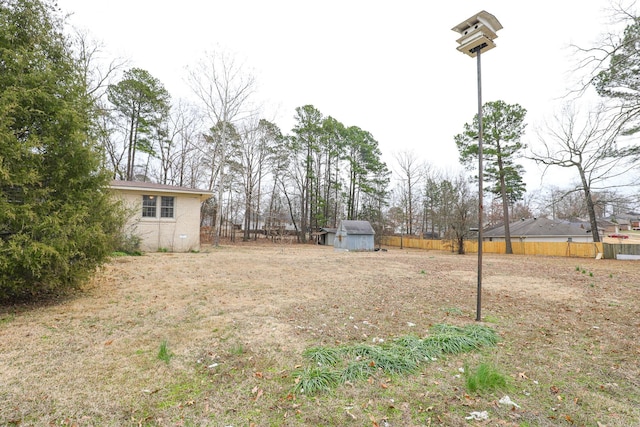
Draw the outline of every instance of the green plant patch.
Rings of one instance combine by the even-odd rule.
[[[495,316],[489,315],[485,315],[483,319],[485,322],[490,323],[496,324],[499,323],[499,319]]]
[[[303,352],[303,356],[319,365],[334,365],[338,363],[342,356],[343,351],[339,348],[327,347],[313,347],[308,349]]]
[[[157,357],[159,360],[163,361],[168,364],[173,356],[171,352],[168,347],[168,343],[165,339],[160,345]]]
[[[185,402],[193,401],[200,397],[206,389],[206,384],[200,375],[192,376],[184,374],[186,375],[181,375],[173,382],[167,385],[161,392],[161,398],[156,404],[157,408],[164,409],[176,407]]]
[[[326,367],[311,366],[313,367],[307,367],[295,374],[296,382],[293,388],[293,393],[301,393],[312,394],[318,392],[325,392],[330,391],[338,385],[340,378],[338,373],[336,370]]]
[[[296,393],[312,394],[318,392],[329,391],[343,383],[367,379],[379,373],[390,375],[406,375],[416,372],[421,364],[436,361],[439,356],[475,351],[485,346],[494,346],[499,340],[498,334],[491,328],[476,324],[460,327],[442,324],[432,326],[429,336],[422,338],[412,335],[404,336],[380,345],[374,345],[362,343],[348,346],[330,347],[317,346],[305,350],[302,355],[314,365],[294,372],[295,384],[292,391]]]
[[[15,319],[15,315],[11,313],[7,313],[9,314],[1,315],[0,318],[0,325],[7,323],[9,323]]]
[[[241,355],[245,353],[245,349],[242,343],[237,343],[230,347],[229,352],[231,354],[237,356]]]
[[[464,312],[460,309],[455,307],[446,307],[441,309],[448,315],[462,315],[463,313]]]
[[[113,257],[117,257],[136,256],[142,256],[143,254],[141,251],[137,250],[128,252],[120,251],[115,251],[111,253],[112,258]]]
[[[482,391],[491,391],[508,389],[508,377],[502,373],[493,365],[486,363],[482,363],[474,370],[472,372],[466,364],[464,368],[465,383],[468,391],[472,393],[476,393]]]
[[[429,362],[434,360],[442,355],[441,350],[429,345],[429,342],[414,335],[408,335],[398,338],[393,342],[398,348],[397,350],[402,352],[416,363]]]
[[[346,367],[340,372],[340,379],[342,383],[350,382],[352,383],[361,380],[365,380],[371,377],[376,374],[377,370],[374,364],[368,361],[364,360],[355,360],[347,363]]]

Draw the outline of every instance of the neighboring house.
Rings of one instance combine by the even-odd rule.
[[[511,241],[532,242],[593,242],[592,235],[585,228],[562,221],[552,220],[545,218],[532,218],[528,219],[523,219],[509,224]],[[505,241],[505,233],[504,226],[500,226],[483,232],[483,240],[501,242]]]
[[[619,224],[619,232],[622,232],[630,230],[640,230],[640,213],[632,211],[625,213],[620,213],[610,217],[608,220]]]
[[[621,220],[611,219],[602,219],[597,221],[599,232],[601,232],[601,235],[612,234],[618,234],[630,230],[630,224],[628,220],[620,219]]]
[[[360,251],[373,251],[375,245],[374,241],[375,233],[374,229],[368,221],[342,220],[337,228],[334,243],[334,248],[337,250]]]
[[[632,230],[632,218],[627,218],[623,215],[619,216],[612,216],[602,221],[613,224],[615,228],[610,227],[606,228],[605,226],[605,232],[610,233],[608,232],[615,233],[619,233]]]
[[[132,233],[141,238],[141,251],[156,251],[162,249],[175,252],[186,252],[200,249],[200,208],[203,201],[212,196],[212,192],[202,190],[144,182],[128,181],[112,181],[110,187],[116,196],[121,198],[132,213],[128,221],[127,227]]]

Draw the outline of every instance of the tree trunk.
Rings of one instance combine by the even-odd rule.
[[[250,192],[245,197],[245,209],[244,220],[243,241],[248,241],[250,236],[249,237],[251,225],[251,197]]]
[[[223,200],[224,190],[223,184],[224,176],[224,172],[221,164],[219,172],[218,193],[218,207],[217,211],[220,217],[218,223],[218,224],[214,238],[214,246],[219,248],[220,242],[222,223]]]
[[[509,202],[506,190],[505,174],[504,174],[502,158],[499,154],[498,156],[498,162],[500,185],[500,189],[503,208],[503,216],[505,235],[505,250],[506,254],[513,254],[510,232],[509,215]]]
[[[131,182],[133,179],[133,158],[135,155],[134,151],[135,141],[135,129],[136,129],[135,125],[136,121],[135,119],[135,115],[131,115],[131,123],[129,131],[128,140],[127,157],[126,180]]]
[[[585,193],[585,197],[590,223],[592,236],[594,242],[601,242],[598,229],[596,214],[595,211],[595,205],[592,198],[589,184],[588,184],[584,170],[579,167],[579,172],[582,184]]]

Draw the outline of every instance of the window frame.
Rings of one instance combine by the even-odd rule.
[[[175,196],[160,196],[160,219],[175,219]],[[165,206],[165,201],[171,201],[170,206]]]
[[[140,213],[142,220],[176,221],[176,214],[177,198],[175,195],[169,196],[165,196],[158,194],[142,194],[142,203]]]
[[[142,218],[157,218],[157,202],[158,196],[154,195],[142,195],[142,207],[141,212]],[[153,205],[149,202],[153,200]]]

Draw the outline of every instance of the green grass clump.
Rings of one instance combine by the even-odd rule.
[[[377,372],[377,368],[374,363],[366,360],[356,360],[348,362],[348,363],[344,369],[340,374],[340,378],[342,382],[352,382],[361,380],[365,380],[373,376]]]
[[[434,350],[442,354],[457,354],[472,351],[477,349],[481,346],[479,342],[471,337],[455,333],[442,333],[425,338],[425,343]]]
[[[429,342],[416,336],[410,335],[398,338],[393,343],[398,347],[410,358],[417,363],[429,362],[441,356],[442,352],[437,348],[430,345]]]
[[[376,354],[372,361],[378,369],[380,369],[384,372],[391,375],[408,374],[415,372],[418,365],[415,361],[408,357],[403,348],[393,347],[388,347]]]
[[[168,343],[165,339],[160,345],[157,357],[159,360],[163,361],[168,364],[170,361],[173,355],[170,351],[168,347]]]
[[[310,360],[315,362],[319,365],[327,365],[331,366],[336,364],[340,360],[342,356],[342,352],[340,348],[324,347],[313,347],[308,349],[303,352],[303,356]]]
[[[481,391],[492,391],[502,389],[506,389],[508,385],[507,377],[503,374],[493,365],[485,363],[481,363],[472,373],[465,364],[465,382],[468,392],[475,393]]]
[[[492,346],[496,344],[499,340],[499,335],[493,329],[480,325],[476,324],[472,324],[465,327],[464,330],[465,335],[466,335],[477,341],[481,346]]]
[[[294,374],[296,382],[292,392],[310,394],[325,391],[330,391],[337,385],[340,378],[338,373],[334,370],[323,366],[314,366],[305,368],[305,369]]]
[[[446,307],[441,309],[448,315],[462,315],[463,313],[464,312],[460,309],[455,307]]]
[[[491,315],[485,315],[483,319],[484,321],[484,322],[496,324],[500,322],[499,321],[498,317]]]
[[[342,383],[365,379],[380,373],[391,375],[411,374],[417,371],[421,363],[431,362],[444,355],[474,351],[484,346],[494,346],[500,338],[493,329],[480,325],[472,325],[461,327],[443,324],[432,326],[430,335],[424,338],[413,335],[404,336],[380,345],[374,345],[361,343],[349,346],[331,347],[315,346],[304,351],[303,356],[315,364],[295,374],[296,382],[293,392],[303,392],[307,394],[327,390]]]
[[[352,346],[344,347],[342,351],[345,356],[350,357],[356,359],[367,359],[371,360],[376,358],[383,349],[382,347],[377,345],[361,344],[356,344]]]
[[[231,354],[237,356],[241,355],[245,353],[245,349],[242,343],[237,343],[230,347],[229,352]]]
[[[127,252],[123,251],[115,251],[111,253],[111,256],[114,257],[136,256],[142,256],[142,252],[138,250],[134,250],[136,251]]]

